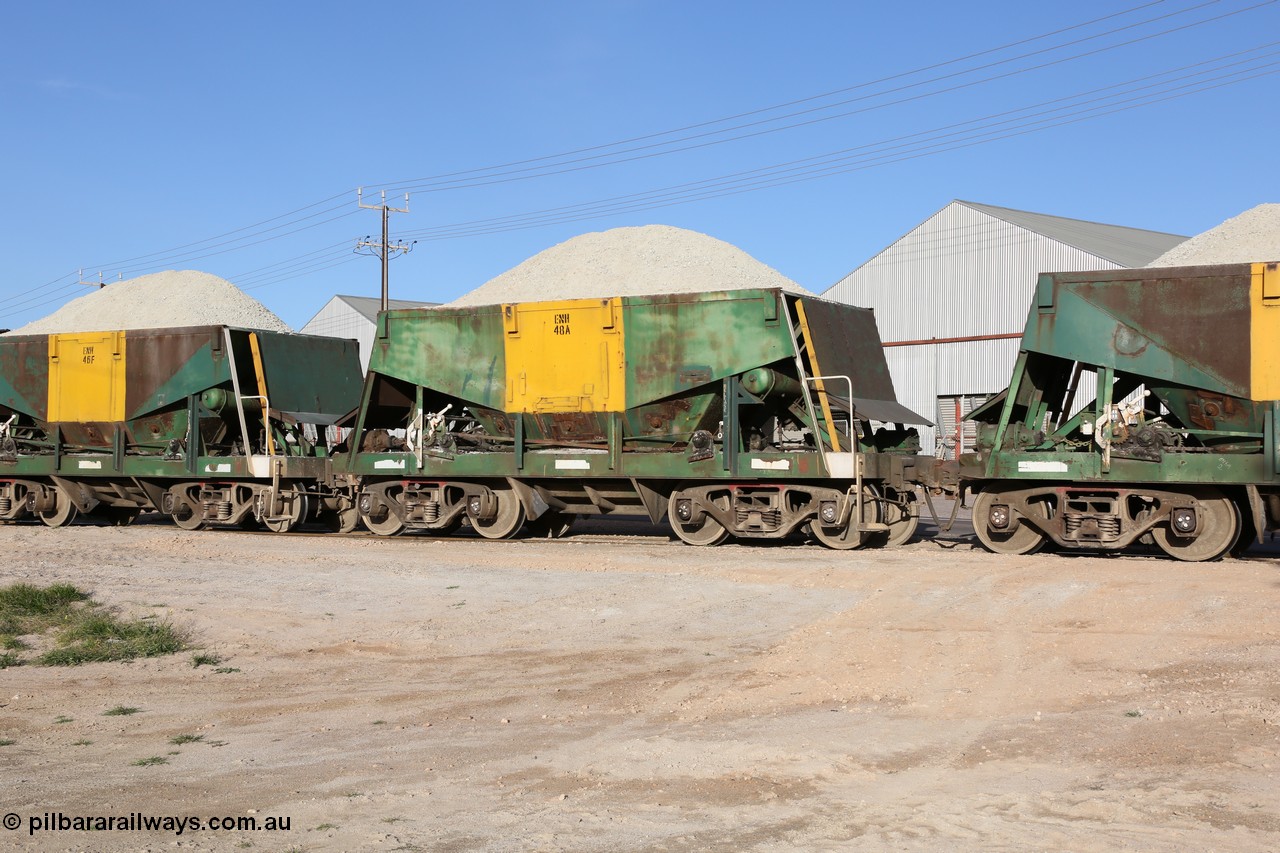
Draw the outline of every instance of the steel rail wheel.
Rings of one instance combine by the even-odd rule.
[[[396,536],[405,531],[405,525],[395,514],[388,510],[382,519],[377,520],[367,515],[361,515],[360,519],[364,526],[372,532],[381,536]]]
[[[669,497],[667,510],[669,524],[677,537],[687,544],[698,546],[713,546],[723,543],[730,535],[723,525],[706,513],[696,522],[687,522],[681,521],[677,512],[677,501],[686,496],[677,491]]]
[[[319,519],[330,532],[347,534],[354,531],[359,523],[360,516],[358,508],[354,503],[341,509],[327,509],[321,510]]]
[[[825,527],[817,517],[810,522],[809,529],[814,538],[824,546],[837,550],[853,550],[868,544],[878,535],[885,536],[881,533],[864,531],[857,525],[852,523],[856,507],[850,509],[849,520],[842,528]],[[863,524],[874,523],[880,519],[880,503],[877,492],[872,485],[864,485],[862,491],[862,509],[861,520]]]
[[[203,526],[204,520],[200,505],[187,494],[182,494],[176,501],[173,512],[170,517],[179,528],[186,530],[196,530]]]
[[[904,544],[912,539],[917,530],[919,522],[919,512],[918,503],[913,500],[908,501],[894,489],[885,489],[886,501],[884,505],[884,521],[890,528],[886,546],[895,547]]]
[[[485,520],[470,518],[471,525],[481,536],[490,539],[507,539],[517,535],[525,521],[525,514],[523,505],[513,490],[491,490],[498,506],[492,519]]]
[[[972,523],[979,540],[986,549],[994,553],[1013,555],[1033,554],[1043,548],[1047,541],[1046,537],[1039,531],[1027,524],[1020,522],[1012,532],[1004,532],[990,526],[990,509],[1001,498],[997,493],[984,491],[977,496],[972,509]]]
[[[67,495],[59,488],[54,488],[54,509],[36,513],[45,525],[55,528],[65,526],[74,521],[77,515],[77,508]]]
[[[309,502],[307,495],[300,493],[296,493],[290,496],[281,498],[282,512],[280,516],[268,517],[264,515],[262,522],[267,529],[275,533],[286,533],[302,522],[308,516]]]
[[[1165,525],[1153,528],[1151,532],[1159,548],[1168,555],[1182,561],[1196,562],[1216,560],[1226,554],[1238,540],[1241,530],[1240,513],[1235,503],[1226,497],[1216,488],[1208,487],[1191,492],[1196,501],[1197,525],[1200,531],[1193,539],[1177,536]]]
[[[1247,503],[1237,504],[1238,514],[1240,522],[1240,532],[1229,552],[1230,556],[1239,558],[1244,555],[1252,545],[1257,542],[1258,532],[1254,523],[1251,510]]]

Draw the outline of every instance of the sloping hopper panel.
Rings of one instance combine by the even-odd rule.
[[[626,336],[626,407],[634,408],[721,381],[729,376],[794,356],[794,344],[789,334],[780,291],[745,290],[704,293],[627,297],[623,299]]]
[[[184,402],[187,397],[230,380],[229,366],[225,357],[223,326],[126,331],[125,361],[126,368],[125,417],[132,420]]]
[[[323,423],[347,413],[359,405],[363,385],[357,341],[327,337],[256,331],[271,408],[291,413],[303,420]],[[247,334],[236,329],[232,335]]]
[[[1245,398],[1249,397],[1251,374],[1251,269],[1248,264],[1205,267],[1042,274],[1023,339],[1024,349],[1120,370],[1134,375]]]
[[[460,308],[404,309],[384,313],[381,317],[370,360],[370,372],[392,377],[416,385],[422,385],[480,407],[504,410],[506,395],[502,305]]]
[[[38,420],[47,420],[48,404],[48,341],[47,335],[0,337],[0,406],[28,415]]]
[[[886,423],[901,423],[917,425],[933,425],[930,421],[898,403],[873,312],[867,309],[805,297],[799,300],[803,305],[818,366],[824,375],[847,376],[851,379],[855,410],[859,416]],[[847,389],[843,381],[824,382],[825,389],[837,400],[846,400]]]

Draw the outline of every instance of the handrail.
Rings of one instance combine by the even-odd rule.
[[[805,377],[805,383],[813,382],[822,402],[822,408],[832,439],[834,452],[839,452],[835,421],[830,408],[827,392],[822,382],[842,380],[848,385],[849,397],[851,411],[853,407],[853,389],[851,377],[844,375],[819,375]],[[853,412],[850,411],[850,450],[856,449],[856,443],[853,439],[852,430]]]

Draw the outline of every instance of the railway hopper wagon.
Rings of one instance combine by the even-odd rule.
[[[918,523],[912,479],[919,441],[910,424],[928,423],[896,402],[872,312],[776,290],[744,290],[390,311],[381,314],[350,455],[334,465],[360,484],[360,517],[373,532],[390,535],[412,528],[446,533],[465,523],[487,538],[561,535],[576,516],[630,514],[668,521],[678,538],[693,545],[714,545],[730,537],[776,539],[805,531],[834,549],[906,541]]]
[[[977,452],[961,459],[961,482],[977,494],[972,506],[977,536],[990,551],[1028,554],[1051,542],[1068,549],[1115,551],[1142,540],[1183,561],[1212,560],[1280,525],[1280,269],[1277,264],[1254,264],[1041,274],[1009,388],[970,416],[978,425]]]
[[[164,512],[182,528],[260,523],[283,532],[313,514],[337,528],[355,526],[354,494],[330,488],[325,426],[354,411],[359,402],[361,379],[356,342],[220,326],[195,327],[0,337],[0,519],[11,521],[34,515],[51,527],[64,525],[81,516],[111,524],[129,524],[144,510]]]

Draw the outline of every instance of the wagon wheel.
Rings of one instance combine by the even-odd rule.
[[[361,511],[360,520],[367,529],[380,536],[397,536],[406,529],[400,515],[393,511],[392,507],[381,501],[373,501],[373,494],[367,493],[358,501],[357,506],[364,505],[376,510],[381,507],[382,512],[376,515]],[[395,490],[395,494],[390,491],[384,492],[382,496],[385,501],[399,503],[400,490]]]
[[[577,516],[572,513],[566,513],[555,510],[549,510],[537,518],[526,522],[524,530],[527,538],[546,539],[557,539],[566,536]]]
[[[199,503],[193,500],[189,492],[178,492],[173,494],[173,511],[170,517],[179,528],[186,530],[195,530],[200,528],[204,523],[202,508]]]
[[[1197,562],[1215,560],[1224,555],[1236,542],[1240,534],[1240,515],[1235,503],[1227,498],[1216,488],[1208,487],[1191,493],[1196,502],[1197,521],[1201,532],[1195,538],[1185,538],[1177,536],[1165,525],[1153,528],[1152,533],[1158,547],[1168,555],[1180,560]]]
[[[59,487],[53,490],[54,496],[54,509],[37,513],[42,522],[47,526],[56,528],[70,524],[77,517],[77,509],[68,496]]]
[[[304,493],[296,492],[291,495],[280,497],[282,511],[280,515],[270,517],[264,514],[261,520],[265,527],[273,533],[286,533],[302,522],[308,515],[309,503],[308,496]]]
[[[723,525],[705,512],[699,520],[686,522],[680,519],[676,508],[677,500],[688,497],[677,490],[669,498],[667,512],[669,523],[674,533],[685,543],[697,546],[712,546],[722,544],[730,535]]]
[[[360,516],[358,508],[353,502],[338,509],[321,509],[319,519],[330,532],[346,534],[354,531],[359,521]]]
[[[1237,505],[1240,522],[1240,532],[1229,552],[1232,557],[1243,557],[1250,547],[1257,542],[1258,531],[1253,521],[1252,513],[1247,504]]]
[[[525,521],[525,512],[522,504],[513,490],[492,490],[497,504],[497,509],[492,519],[484,520],[470,516],[471,526],[482,536],[489,539],[507,539],[517,534]]]
[[[393,513],[388,511],[382,519],[377,520],[367,515],[361,515],[361,521],[367,529],[380,536],[395,536],[405,531],[405,524]]]
[[[1048,539],[1038,530],[1025,523],[1019,523],[1012,532],[1005,532],[990,526],[990,508],[1002,497],[997,493],[984,491],[977,496],[972,509],[972,522],[978,538],[986,549],[997,554],[1019,555],[1032,554],[1043,548]]]
[[[874,534],[857,529],[856,525],[846,522],[843,527],[828,527],[823,525],[820,519],[815,518],[810,523],[810,531],[816,540],[827,547],[838,550],[850,550],[860,547],[868,542]],[[872,486],[864,484],[862,502],[862,520],[863,524],[876,522],[880,514],[878,495]],[[856,507],[850,509],[849,520],[852,522]]]
[[[890,528],[886,546],[895,547],[910,541],[915,534],[919,523],[919,508],[913,492],[900,493],[893,489],[886,489],[886,501],[884,505],[884,521]]]

